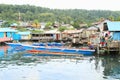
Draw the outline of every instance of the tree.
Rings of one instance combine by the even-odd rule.
[[[66,10],[56,9],[52,9],[40,7],[33,6],[27,5],[10,5],[0,4],[0,19],[3,20],[12,20],[10,21],[14,20],[18,21],[18,12],[20,12],[22,17],[22,21],[34,21],[34,19],[35,19],[42,22],[49,22],[47,21],[53,22],[57,21],[61,23],[62,22],[69,24],[72,20],[74,23],[73,25],[77,28],[79,28],[78,22],[81,23],[81,22],[92,23],[98,21],[97,19],[100,19],[102,17],[105,19],[110,18],[108,19],[114,20],[118,20],[116,19],[120,16],[120,12],[119,11],[115,11],[101,10],[89,10],[73,9]],[[37,25],[36,22],[35,24]]]
[[[2,26],[3,27],[10,27],[12,23],[11,21],[7,21],[3,23]]]
[[[77,29],[81,27],[80,26],[79,22],[74,22],[72,25],[73,27]]]
[[[120,21],[120,15],[117,19],[117,21]]]
[[[54,23],[50,22],[47,22],[45,26],[45,29],[52,29],[52,24]]]
[[[112,21],[114,21],[114,16],[110,15],[108,19]]]
[[[63,26],[62,26],[57,29],[61,32],[63,32],[65,30],[67,30],[67,28]]]
[[[40,28],[40,22],[39,24],[38,20],[34,20],[32,26],[36,28]]]

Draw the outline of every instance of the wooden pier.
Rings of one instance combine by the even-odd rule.
[[[97,50],[97,54],[104,54],[102,55],[107,54],[116,54],[114,55],[119,54],[120,54],[120,41],[114,41],[110,42],[108,41],[106,46],[102,47],[99,47],[99,44],[96,48]]]

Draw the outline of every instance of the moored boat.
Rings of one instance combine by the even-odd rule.
[[[64,53],[77,54],[90,55],[92,55],[95,51],[96,50],[92,50],[88,48],[84,49],[72,48],[56,47],[43,46],[39,46],[27,45],[22,45],[24,49],[29,50],[38,50],[43,51],[47,52],[45,51],[50,52],[56,52],[56,53],[60,52]]]

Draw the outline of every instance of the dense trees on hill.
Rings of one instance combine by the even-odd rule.
[[[39,7],[27,5],[10,5],[0,4],[0,20],[17,21],[20,19],[20,20],[25,21],[31,21],[38,20],[40,22],[53,22],[57,21],[58,22],[71,23],[77,25],[77,23],[84,23],[91,24],[89,23],[94,22],[100,20],[100,18],[108,18],[112,20],[120,20],[120,11],[112,11],[96,10],[89,10],[73,9],[62,10],[56,9],[52,9]],[[19,13],[20,11],[20,15]]]

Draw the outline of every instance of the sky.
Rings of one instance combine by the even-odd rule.
[[[38,6],[43,7],[54,9],[80,9],[95,10],[109,10],[116,11],[120,11],[120,0],[0,0],[0,4],[14,4],[21,5],[26,4]]]

